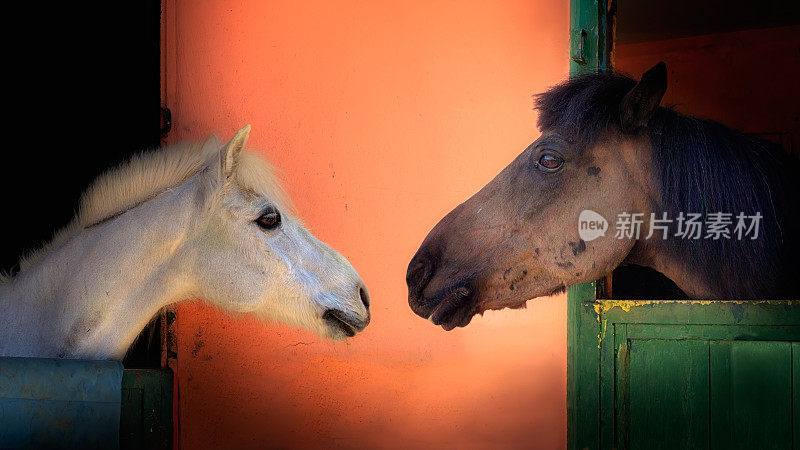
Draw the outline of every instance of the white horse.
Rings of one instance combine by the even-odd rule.
[[[98,178],[83,196],[75,219],[41,250],[21,260],[19,274],[0,280],[0,356],[50,357],[121,360],[136,336],[162,307],[186,299],[201,298],[222,309],[235,312],[252,312],[263,318],[314,331],[320,335],[336,340],[352,336],[366,327],[370,320],[368,292],[363,282],[346,259],[312,235],[287,212],[287,202],[270,166],[255,154],[243,151],[250,129],[247,125],[221,148],[213,134],[203,144],[181,144],[134,157],[129,163]]]

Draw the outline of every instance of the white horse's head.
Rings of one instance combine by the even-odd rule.
[[[255,313],[261,317],[307,329],[335,340],[351,337],[365,328],[370,320],[368,292],[364,283],[348,261],[330,247],[313,236],[290,214],[270,167],[257,155],[243,151],[250,129],[247,125],[222,147],[213,136],[204,143],[204,153],[212,155],[207,165],[198,175],[201,186],[204,210],[185,246],[193,280],[200,296],[215,305],[227,310]]]

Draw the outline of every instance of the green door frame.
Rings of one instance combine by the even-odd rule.
[[[594,306],[603,281],[572,285],[567,292],[568,339],[567,358],[567,429],[568,449],[595,448],[600,439],[600,411],[599,407],[600,381],[598,374],[600,369],[600,354],[597,348],[586,348],[580,344],[598,340],[600,330],[599,315]],[[614,0],[571,0],[570,9],[570,77],[610,70],[610,58],[613,42],[613,28]]]
[[[597,444],[600,440],[600,353],[599,349],[600,331],[600,317],[595,303],[597,296],[597,282],[592,282],[570,286],[567,292],[567,341],[567,441],[569,449],[597,448]],[[587,347],[586,343],[599,342],[597,347]]]
[[[613,49],[614,20],[616,9],[616,0],[571,0],[570,9],[570,76],[577,76],[588,73],[595,73],[611,69],[611,56]]]

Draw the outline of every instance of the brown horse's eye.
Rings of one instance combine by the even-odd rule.
[[[271,210],[271,211],[266,212],[259,217],[256,222],[261,228],[267,230],[271,230],[276,228],[280,225],[281,221],[281,217],[278,211]]]
[[[545,171],[554,171],[559,169],[563,164],[563,159],[558,156],[551,154],[543,154],[540,158],[538,162],[538,167]]]

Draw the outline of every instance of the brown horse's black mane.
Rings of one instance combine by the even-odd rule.
[[[717,285],[717,291],[725,293],[725,298],[773,298],[798,297],[800,290],[795,279],[800,273],[800,205],[798,201],[800,190],[800,162],[772,143],[731,129],[717,122],[683,115],[668,107],[659,107],[649,121],[645,130],[651,142],[654,164],[659,170],[662,201],[670,218],[676,218],[679,212],[708,214],[717,212],[752,215],[762,214],[758,239],[696,239],[671,238],[670,251]],[[536,97],[536,108],[539,112],[540,130],[555,129],[583,148],[620,131],[620,105],[624,96],[637,84],[633,79],[617,74],[598,74],[582,76],[559,85]]]

